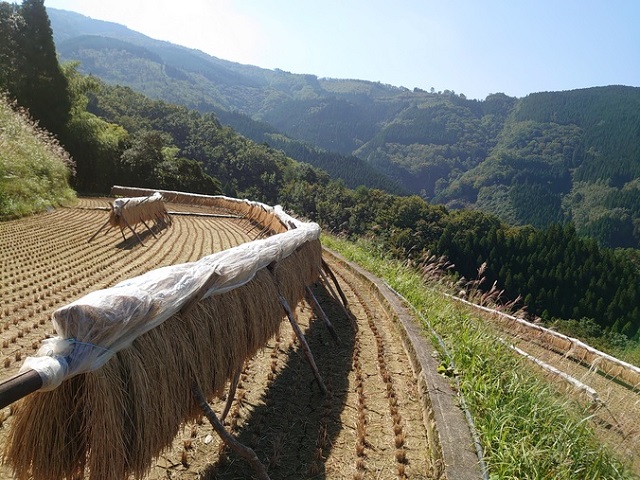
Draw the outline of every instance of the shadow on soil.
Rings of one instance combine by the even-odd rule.
[[[129,237],[119,242],[115,247],[121,250],[131,250],[135,247],[141,244],[144,246],[149,239],[155,241],[154,235],[157,237],[160,233],[168,227],[164,226],[153,225],[150,230],[146,228],[136,232],[137,236],[130,232],[124,231],[125,234],[129,233]]]
[[[314,293],[333,324],[340,338],[340,345],[334,341],[321,318],[314,318],[305,334],[318,368],[330,394],[324,397],[299,347],[289,351],[284,367],[273,380],[262,396],[264,403],[255,408],[235,436],[243,444],[252,448],[265,466],[271,479],[327,479],[325,461],[342,427],[340,419],[342,411],[345,407],[355,334],[350,320],[342,309],[322,287],[315,287]],[[201,474],[201,480],[254,478],[250,465],[228,449]]]

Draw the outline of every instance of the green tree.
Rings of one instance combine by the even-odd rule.
[[[201,162],[178,156],[179,149],[172,144],[170,135],[156,131],[140,131],[135,135],[129,147],[121,154],[121,183],[133,186],[185,191],[213,195],[222,193],[220,182],[206,173]]]
[[[131,144],[122,154],[121,158],[121,162],[123,169],[123,177],[127,179],[126,184],[130,186],[134,186],[152,188],[157,188],[158,171],[165,158],[162,150],[169,144],[170,140],[169,135],[156,131],[141,131],[133,137]]]
[[[62,132],[69,118],[71,105],[68,89],[68,82],[60,67],[56,54],[51,25],[44,4],[44,0],[24,0],[20,9],[23,22],[20,23],[17,40],[17,57],[19,83],[15,84],[15,91],[11,91],[20,105],[28,109],[32,117],[36,119],[41,126],[53,133],[58,134]]]
[[[88,101],[88,95],[98,89],[98,83],[93,77],[81,75],[77,70],[77,64],[70,63],[63,66],[64,72],[68,80],[70,97],[72,106],[71,115],[66,127],[64,135],[64,142],[67,149],[76,161],[76,173],[74,181],[74,186],[78,191],[96,193],[107,193],[113,184],[118,183],[117,179],[120,174],[120,159],[129,136],[125,129],[118,125],[106,121],[87,111]]]
[[[19,79],[18,65],[19,51],[18,36],[24,22],[22,17],[19,13],[16,6],[5,2],[0,2],[0,89],[4,90],[11,93],[15,96],[16,87]]]

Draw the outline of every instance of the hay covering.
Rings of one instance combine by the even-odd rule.
[[[114,186],[111,190],[112,195],[137,195],[142,196],[160,193],[164,201],[211,207],[221,211],[241,216],[267,229],[273,233],[281,233],[297,226],[286,215],[282,215],[282,209],[278,206],[273,207],[259,202],[222,196],[212,196],[165,190],[153,190],[141,188]]]
[[[462,298],[449,295],[448,296],[460,302],[494,315],[511,328],[515,332],[531,341],[536,342],[580,363],[588,364],[594,371],[598,370],[625,383],[632,388],[640,388],[640,368],[609,355],[590,346],[579,340],[525,320],[484,306],[474,304]]]
[[[277,333],[285,314],[277,296],[281,294],[293,308],[305,297],[305,287],[318,279],[322,262],[318,227],[314,224],[303,224],[276,208],[248,205],[248,215],[268,215],[261,219],[286,232],[204,258],[200,261],[157,270],[105,290],[95,292],[55,312],[54,323],[59,335],[41,349],[39,356],[28,358],[24,366],[38,370],[49,390],[36,392],[14,405],[14,417],[2,460],[13,468],[16,479],[60,480],[86,477],[92,480],[123,480],[144,475],[157,457],[170,446],[183,423],[200,417],[201,413],[192,397],[191,387],[194,380],[209,399],[221,394],[232,375]],[[189,293],[178,301],[171,295],[184,290]]]
[[[4,461],[11,465],[18,480],[33,478],[41,480],[72,479],[84,475],[93,480],[118,480],[143,476],[157,457],[170,446],[182,423],[202,416],[191,395],[191,383],[196,381],[209,398],[220,395],[231,376],[278,332],[284,316],[277,294],[279,290],[293,306],[304,297],[304,287],[317,279],[321,253],[319,241],[309,243],[278,263],[272,271],[264,267],[249,283],[220,295],[213,295],[195,305],[186,315],[178,314],[136,339],[131,347],[120,351],[100,369],[73,377],[52,391],[37,392],[15,405],[14,420],[4,454]],[[300,288],[294,285],[303,282]]]
[[[137,224],[153,221],[158,225],[170,224],[171,220],[165,207],[162,195],[158,192],[153,192],[146,196],[116,199],[113,203],[109,218],[109,222],[112,227],[117,227],[123,230],[128,227],[135,228]]]

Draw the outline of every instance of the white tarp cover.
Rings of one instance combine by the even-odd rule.
[[[204,257],[198,261],[159,268],[119,283],[113,287],[92,292],[53,313],[53,323],[58,336],[45,340],[35,356],[26,358],[20,370],[35,369],[43,379],[43,390],[52,390],[72,376],[97,369],[109,360],[115,353],[131,344],[136,338],[160,324],[176,313],[197,294],[213,274],[217,277],[203,297],[226,292],[249,282],[258,271],[275,261],[285,258],[305,243],[320,238],[320,227],[315,223],[304,223],[287,215],[279,206],[258,205],[273,213],[291,229],[265,239],[251,242]]]
[[[123,208],[133,208],[141,204],[147,203],[147,202],[151,203],[161,201],[163,200],[162,196],[159,192],[155,192],[153,195],[146,197],[119,198],[113,201],[113,209],[115,214],[119,216],[122,215]]]

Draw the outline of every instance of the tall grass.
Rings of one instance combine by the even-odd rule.
[[[589,423],[589,413],[569,397],[557,390],[527,363],[514,355],[499,341],[490,327],[476,318],[473,313],[443,296],[441,283],[426,283],[417,269],[379,254],[367,243],[351,243],[325,236],[323,243],[385,280],[411,303],[442,338],[455,365],[454,373],[458,376],[461,392],[471,413],[485,452],[485,459],[491,479],[614,479],[633,478],[609,448],[599,443]],[[444,366],[449,366],[441,351]]]
[[[73,163],[68,154],[51,135],[36,126],[23,111],[16,109],[4,96],[0,95],[0,221],[41,211],[52,206],[58,205],[74,198],[76,193],[69,187],[69,180],[73,167]]]

